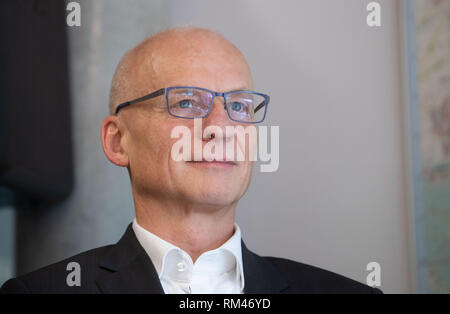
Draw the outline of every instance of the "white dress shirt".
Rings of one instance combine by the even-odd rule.
[[[209,293],[228,294],[236,294],[243,293],[244,283],[244,278],[241,247],[241,235],[240,228],[235,224],[235,231],[231,238],[220,247],[214,250],[208,251],[200,255],[194,264],[190,256],[184,251],[178,247],[164,240],[140,226],[134,218],[132,227],[140,244],[148,254],[157,272],[162,286],[166,294],[205,294]]]

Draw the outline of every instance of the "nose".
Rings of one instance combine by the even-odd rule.
[[[224,98],[221,96],[216,96],[215,98],[208,116],[203,119],[203,124],[205,127],[212,126],[212,125],[224,128],[225,126],[230,125],[231,120],[229,119],[226,107]]]
[[[208,116],[203,119],[202,124],[203,128],[202,132],[205,136],[204,141],[210,141],[214,139],[214,141],[222,141],[225,146],[232,138],[234,136],[227,133],[230,133],[226,131],[226,127],[232,125],[232,120],[230,120],[227,111],[225,103],[225,99],[221,96],[215,96],[214,102],[208,115]],[[218,128],[221,129],[222,136],[217,137],[214,130]],[[225,154],[226,148],[224,145],[223,151]]]

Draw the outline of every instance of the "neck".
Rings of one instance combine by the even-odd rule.
[[[136,219],[139,225],[150,232],[180,248],[189,254],[194,263],[201,254],[207,251],[216,249],[226,242],[234,234],[235,209],[237,204],[233,204],[228,206],[216,207],[184,203],[173,200],[162,200],[149,197],[142,197],[138,195],[134,195],[134,199],[136,214]]]

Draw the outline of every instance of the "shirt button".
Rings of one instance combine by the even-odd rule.
[[[184,272],[186,267],[185,263],[183,262],[179,262],[177,265],[177,270],[180,272]]]

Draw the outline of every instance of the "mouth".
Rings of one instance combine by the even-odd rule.
[[[200,161],[188,161],[187,163],[194,166],[203,167],[208,167],[227,168],[231,168],[237,165],[235,162],[231,161],[219,161],[213,160],[211,161],[204,160]]]

